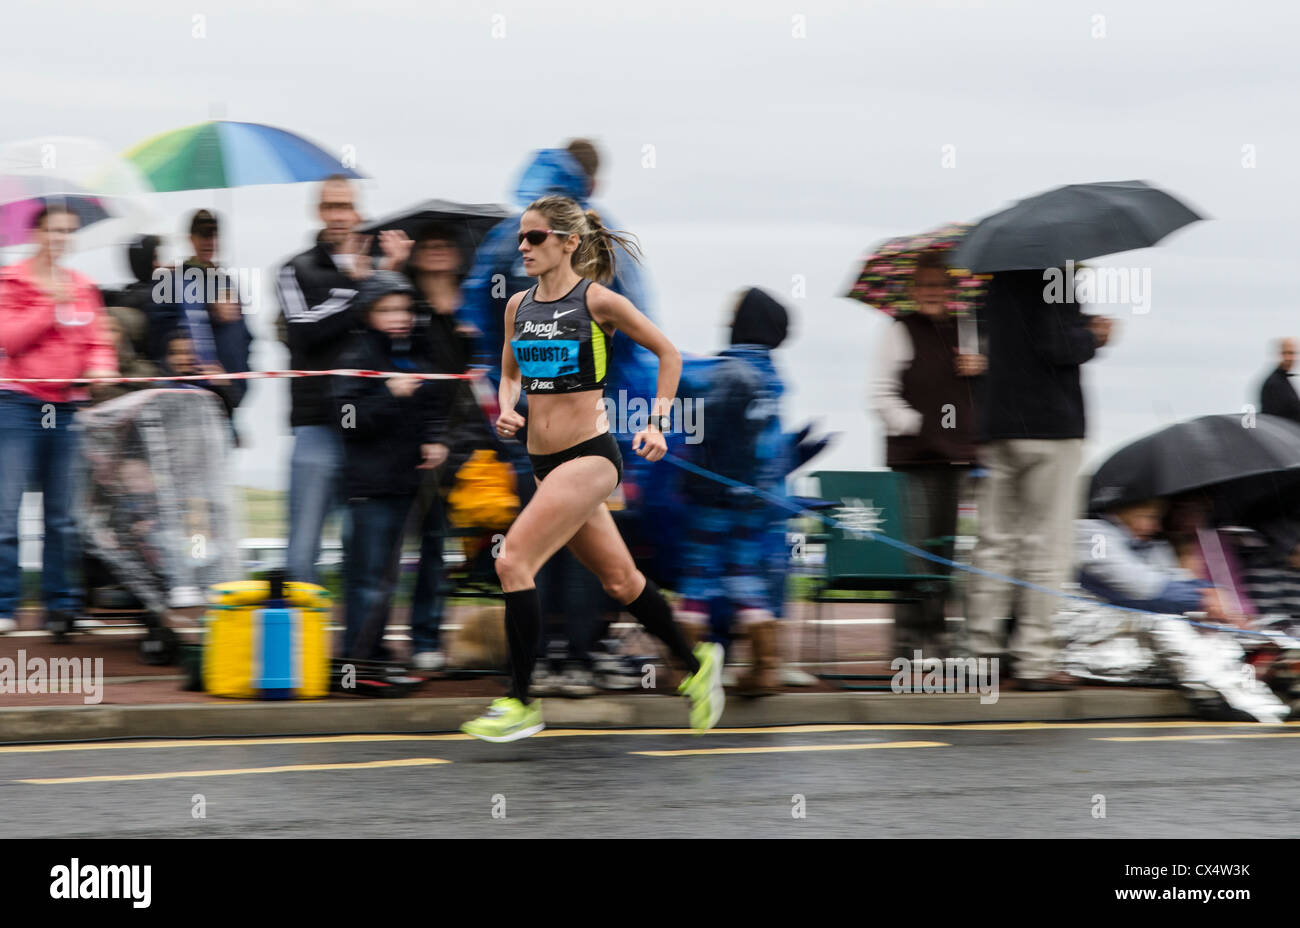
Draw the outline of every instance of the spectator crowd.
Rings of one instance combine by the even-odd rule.
[[[1078,487],[1087,420],[1080,370],[1116,337],[1113,320],[1046,297],[1041,270],[995,273],[977,313],[962,318],[949,311],[950,272],[938,252],[921,255],[911,283],[915,308],[886,327],[869,372],[870,406],[884,427],[886,463],[905,484],[907,539],[951,562],[960,500],[975,487],[979,523],[961,636],[949,631],[950,567],[931,564],[915,572],[938,575],[895,611],[896,654],[1001,656],[1010,660],[1017,687],[1033,691],[1070,688],[1097,666],[1084,647],[1097,638],[1062,632],[1063,593],[1077,584],[1097,602],[1240,624],[1262,613],[1237,592],[1218,589],[1196,556],[1194,504],[1152,500],[1100,512],[1081,512]],[[517,259],[517,217],[502,220],[476,245],[455,222],[430,220],[411,230],[365,235],[355,184],[340,174],[319,183],[315,235],[278,270],[279,331],[294,371],[353,369],[390,372],[388,378],[301,377],[290,380],[293,450],[288,465],[286,576],[315,584],[327,520],[343,516],[343,657],[392,661],[386,638],[405,538],[420,540],[410,611],[411,663],[425,672],[444,667],[445,547],[454,526],[501,526],[534,489],[523,441],[501,442],[492,435],[493,399],[468,376],[477,364],[493,387],[499,374],[504,303],[530,283]],[[103,290],[61,264],[78,223],[75,212],[52,205],[35,217],[35,255],[0,270],[0,378],[188,377],[171,388],[208,392],[219,401],[237,445],[232,416],[246,396],[251,341],[238,282],[221,273],[221,217],[205,208],[189,217],[189,257],[168,270],[156,235],[136,239],[126,253],[134,280],[119,290]],[[0,632],[12,631],[20,594],[17,515],[25,489],[43,492],[45,532],[41,591],[49,627],[67,631],[81,618],[80,558],[71,484],[77,450],[76,410],[150,384],[0,384]],[[753,644],[753,669],[738,683],[753,694],[773,692],[783,684],[778,625],[785,589],[785,550],[767,545],[780,519],[752,503],[688,482],[678,618],[692,639],[736,630]],[[731,396],[759,397],[771,417],[748,444],[709,445],[700,457],[714,469],[776,487],[793,466],[779,441],[783,384],[771,353],[789,340],[789,311],[768,293],[750,287],[733,306],[730,342],[701,392],[721,411]],[[562,550],[539,577],[548,624],[535,690],[581,695],[618,682],[620,671],[606,645],[617,610],[594,579]],[[1300,529],[1281,517],[1239,539],[1245,582],[1268,612],[1300,613]],[[580,139],[536,154],[520,176],[519,201],[558,191],[586,208],[600,177],[596,146]],[[1106,641],[1129,633],[1177,677],[1191,675],[1185,632],[1163,626],[1106,627]],[[1290,384],[1295,342],[1281,339],[1277,365],[1261,386],[1259,411],[1300,422],[1300,399]],[[644,351],[625,338],[613,342],[609,393],[646,391],[653,372]],[[652,315],[639,267],[620,260],[612,287]],[[155,283],[168,271],[195,272],[210,285],[160,292]],[[1083,540],[1102,536],[1126,556],[1099,563]],[[495,492],[511,499],[491,518],[473,511]],[[463,490],[472,476],[482,492],[467,501]]]

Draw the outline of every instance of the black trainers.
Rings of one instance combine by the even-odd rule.
[[[605,690],[621,691],[638,689],[643,686],[646,664],[655,664],[656,658],[652,656],[625,655],[619,652],[620,642],[615,639],[600,642],[597,649],[589,652],[596,684]]]
[[[574,663],[565,670],[559,682],[559,689],[560,695],[577,698],[594,695],[598,692],[591,668]]]
[[[66,643],[70,634],[74,629],[74,617],[70,612],[59,610],[52,610],[46,614],[46,628],[52,634],[54,643],[59,644]]]
[[[146,664],[157,666],[166,666],[176,662],[179,649],[179,638],[172,629],[160,625],[149,629],[145,638],[140,641],[138,648],[140,661]]]

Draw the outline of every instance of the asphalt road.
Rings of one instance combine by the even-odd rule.
[[[852,726],[725,730],[703,736],[667,731],[603,732],[554,731],[511,745],[486,744],[455,735],[367,736],[0,747],[0,838],[44,837],[781,837],[1294,837],[1300,833],[1300,801],[1295,794],[1300,725],[1274,727],[1153,722],[1080,725]]]

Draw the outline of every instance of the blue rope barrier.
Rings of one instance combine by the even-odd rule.
[[[825,524],[867,540],[878,541],[918,557],[952,568],[980,575],[1027,589],[1085,603],[1094,608],[1098,606],[1148,616],[1172,617],[1186,622],[1195,627],[1270,640],[1289,647],[1300,645],[1293,638],[1280,632],[1251,630],[1202,622],[1186,617],[1107,603],[1087,596],[1046,588],[1039,585],[950,560],[885,535],[849,526],[823,514],[792,503],[787,499],[705,469],[670,453],[663,459],[683,469],[719,483],[760,497],[785,510],[797,515],[819,519]]]

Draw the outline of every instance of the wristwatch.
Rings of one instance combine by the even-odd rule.
[[[669,416],[657,416],[651,415],[648,420],[647,424],[647,428],[653,428],[666,435],[670,430],[671,426],[671,420]]]

